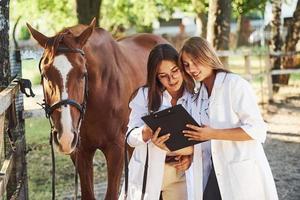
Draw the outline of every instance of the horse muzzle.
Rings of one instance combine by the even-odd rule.
[[[53,140],[59,152],[64,153],[62,154],[68,155],[72,153],[75,150],[78,143],[79,135],[77,130],[73,129],[69,132],[65,132],[59,133],[58,131],[54,130],[52,134],[53,134]]]

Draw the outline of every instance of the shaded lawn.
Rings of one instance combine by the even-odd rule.
[[[26,119],[25,126],[26,124],[26,135],[27,147],[29,150],[32,149],[27,155],[28,180],[29,188],[29,199],[32,200],[51,199],[52,193],[51,184],[52,180],[52,176],[51,149],[49,143],[49,127],[48,120],[44,118],[32,118],[30,119]],[[72,195],[74,191],[74,167],[72,162],[69,156],[62,155],[56,152],[56,199],[63,199],[64,196]],[[106,169],[105,160],[103,154],[97,151],[94,161],[94,182],[97,183],[106,181]]]

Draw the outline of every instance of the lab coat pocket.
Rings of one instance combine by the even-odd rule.
[[[253,160],[243,160],[245,161],[235,162],[230,164],[229,167],[229,177],[231,185],[231,190],[235,199],[240,200],[249,200],[258,199],[262,200],[265,199],[264,196],[263,184],[259,169],[255,161]]]
[[[133,157],[130,161],[129,168],[129,183],[138,184],[142,184],[143,179],[144,165],[141,161],[137,160]]]

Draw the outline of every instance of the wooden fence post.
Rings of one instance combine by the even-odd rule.
[[[251,66],[250,66],[251,64],[250,59],[250,55],[246,55],[246,53],[244,57],[245,63],[245,68],[246,78],[248,81],[252,81]]]
[[[265,58],[266,73],[267,77],[268,93],[268,103],[274,102],[273,101],[273,90],[272,75],[271,70],[272,68],[271,63],[270,56],[267,54]]]

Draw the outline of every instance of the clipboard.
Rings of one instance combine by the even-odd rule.
[[[185,124],[190,124],[194,125],[199,126],[197,122],[193,118],[185,109],[181,104],[179,104],[172,107],[156,112],[150,114],[142,117],[142,119],[154,132],[159,126],[161,129],[159,136],[161,136],[170,133],[170,137],[165,143],[168,148],[172,151],[175,151],[182,148],[194,145],[204,141],[189,141],[187,137],[181,132],[188,129]]]

